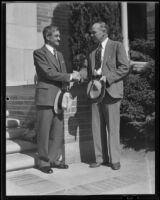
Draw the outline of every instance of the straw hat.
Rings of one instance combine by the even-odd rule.
[[[105,95],[105,82],[97,79],[94,79],[90,81],[87,86],[87,95],[89,99],[90,99],[92,103],[97,103],[101,102]]]
[[[64,92],[60,90],[59,90],[56,96],[54,103],[54,110],[56,114],[60,114],[61,113],[65,110],[67,110],[71,108],[73,99],[72,95],[68,92]]]

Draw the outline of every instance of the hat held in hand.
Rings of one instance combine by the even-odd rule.
[[[97,79],[94,79],[90,81],[87,86],[87,95],[89,99],[90,99],[92,103],[97,103],[101,102],[105,95],[105,82]]]
[[[56,114],[60,114],[65,110],[67,110],[71,108],[73,99],[71,94],[68,92],[64,92],[60,90],[59,90],[56,96],[54,103],[54,110]]]

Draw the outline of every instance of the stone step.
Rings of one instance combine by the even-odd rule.
[[[7,118],[6,119],[6,127],[9,128],[16,128],[20,126],[20,120],[15,118],[9,118],[11,117]]]
[[[13,140],[6,140],[6,154],[11,154],[21,152],[35,150],[37,148],[36,145],[30,142],[21,140],[19,139],[15,139]]]
[[[23,169],[30,168],[34,167],[36,164],[36,160],[37,156],[35,151],[27,153],[26,152],[22,154],[23,153],[19,153],[9,154],[6,156],[6,170],[7,172],[12,171],[19,170]]]
[[[26,141],[33,142],[33,144],[36,138],[36,133],[34,129],[31,130],[27,128],[10,128],[8,129],[7,127],[6,132],[6,139],[9,140],[16,139],[20,139]]]
[[[25,129],[23,128],[6,128],[6,139],[14,139],[21,138],[22,137],[24,132],[25,132]]]

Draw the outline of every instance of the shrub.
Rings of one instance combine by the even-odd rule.
[[[130,43],[130,49],[136,51],[140,53],[138,54],[144,54],[144,56],[148,56],[152,58],[153,60],[155,57],[155,42],[150,40],[138,39],[136,39]]]
[[[155,130],[154,126],[155,122],[155,64],[154,60],[151,60],[143,69],[140,73],[136,73],[134,74],[132,73],[125,79],[124,84],[124,99],[122,100],[121,109],[121,125],[122,125],[121,129],[121,133],[125,134],[126,130],[124,129],[131,130],[128,132],[133,133],[139,140],[142,136],[148,139],[148,141],[154,141],[154,134]]]
[[[151,60],[151,57],[142,53],[138,51],[130,50],[130,59],[134,61],[138,61],[147,62]]]
[[[145,78],[146,78],[146,79],[150,86],[154,91],[155,87],[155,62],[154,60],[150,60],[145,66],[142,70],[140,76],[140,77]]]
[[[132,73],[125,79],[124,84],[125,85],[124,90],[124,98],[122,102],[122,105],[121,110],[122,114],[128,115],[129,118],[133,120],[133,119],[137,121],[143,121],[146,117],[148,115],[153,113],[155,108],[155,64],[153,60],[149,62],[139,74],[134,74]]]

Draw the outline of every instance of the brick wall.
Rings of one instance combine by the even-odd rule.
[[[86,84],[80,84],[82,85],[77,85],[72,87],[71,92],[74,97],[74,100],[72,106],[70,110],[64,112],[64,121],[65,133],[68,138],[70,134],[71,135],[77,137],[80,135],[89,139],[91,134],[91,107],[89,102],[86,96]],[[6,107],[9,111],[10,115],[8,116],[18,118],[21,122],[22,123],[28,120],[35,120],[35,113],[36,115],[35,107],[35,103],[34,99],[35,91],[34,85],[30,86],[25,86],[7,87],[6,96]],[[67,140],[70,141],[69,137]]]
[[[34,100],[35,90],[34,85],[27,86],[23,85],[25,86],[10,86],[6,87],[6,109],[10,110],[9,111],[9,116],[12,117],[18,118],[21,122],[25,121],[27,119],[31,119],[31,120],[35,118],[35,104]]]

